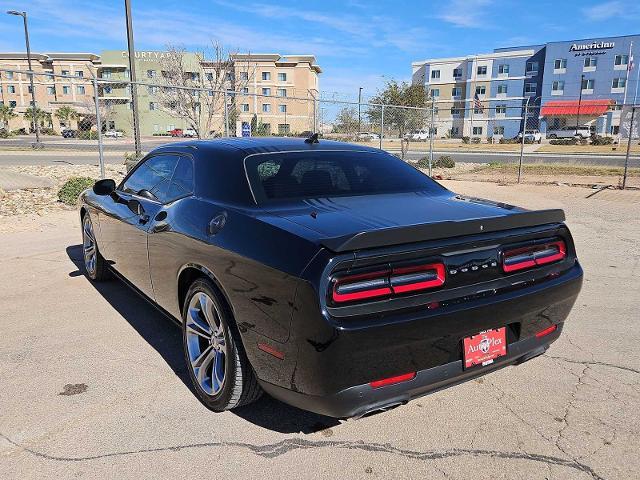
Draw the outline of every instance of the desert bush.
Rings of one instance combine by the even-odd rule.
[[[574,138],[566,138],[564,139],[552,139],[548,142],[552,145],[576,145],[578,141]]]
[[[499,141],[500,144],[515,144],[520,143],[520,140],[516,138],[501,138]]]
[[[455,166],[455,162],[451,156],[447,155],[442,155],[435,161],[434,166],[440,168],[454,168]]]
[[[95,180],[89,177],[73,177],[64,183],[58,192],[58,197],[61,202],[71,206],[76,205],[79,196],[81,192],[93,186],[95,182]]]
[[[0,131],[0,138],[1,138],[5,139],[10,137],[13,135],[12,132],[7,129],[3,128],[1,128]]]
[[[470,141],[470,137],[468,136],[463,136],[462,139],[462,143],[464,144],[468,144]]]
[[[477,144],[481,143],[481,138],[477,137],[473,137],[472,139],[471,137],[471,143],[473,144]]]
[[[134,152],[125,152],[124,157],[124,163],[126,167],[127,172],[131,171],[140,160],[143,156],[142,154],[138,155]]]
[[[608,137],[602,136],[597,135],[597,136],[592,137],[591,142],[592,145],[612,145],[614,140],[612,137]]]

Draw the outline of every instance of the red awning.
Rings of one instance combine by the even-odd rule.
[[[545,117],[552,116],[574,115],[599,116],[607,112],[615,102],[610,99],[601,99],[599,100],[584,100],[580,101],[576,100],[568,101],[549,101],[541,108],[541,116]]]

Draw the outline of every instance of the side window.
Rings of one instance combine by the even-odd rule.
[[[194,189],[193,170],[193,164],[191,158],[180,156],[166,195],[166,199],[165,203],[193,193]]]
[[[122,189],[125,193],[136,194],[142,190],[147,190],[153,194],[160,202],[165,203],[173,174],[180,157],[173,155],[158,155],[148,159],[134,171],[132,175],[124,182]]]

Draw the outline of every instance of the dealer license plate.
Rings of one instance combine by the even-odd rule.
[[[480,332],[475,335],[463,339],[463,357],[465,369],[479,365],[485,366],[493,363],[496,358],[506,355],[506,330],[504,326],[500,328],[488,330]]]

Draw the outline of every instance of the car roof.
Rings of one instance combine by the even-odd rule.
[[[198,151],[205,151],[209,153],[218,152],[224,152],[228,154],[236,153],[241,159],[249,155],[263,153],[301,151],[314,151],[339,150],[380,152],[379,149],[351,143],[319,139],[318,143],[312,144],[305,142],[305,138],[293,137],[247,137],[237,138],[231,137],[218,139],[185,141],[169,143],[156,148],[155,151],[180,147],[192,148]]]

